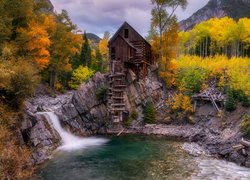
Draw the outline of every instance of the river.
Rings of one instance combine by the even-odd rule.
[[[175,180],[192,179],[197,180],[201,179],[222,180],[226,179],[231,180],[250,180],[250,169],[242,167],[232,163],[207,157],[193,157],[186,153],[182,148],[183,142],[175,139],[170,139],[163,137],[135,135],[131,135],[116,137],[99,137],[81,138],[67,132],[62,128],[56,115],[53,113],[43,113],[52,126],[62,138],[62,144],[55,153],[52,159],[45,164],[38,172],[41,179],[48,180],[123,180],[162,180],[160,179]]]
[[[210,158],[201,157],[197,158],[190,156],[181,149],[182,142],[161,137],[153,137],[128,135],[130,136],[114,137],[110,137],[106,143],[95,145],[91,144],[79,150],[65,151],[58,151],[52,160],[51,160],[41,169],[39,173],[43,180],[62,180],[66,179],[83,180],[94,179],[99,180],[103,180],[156,179],[171,179],[175,180],[180,179],[231,179],[250,179],[250,169],[238,166],[236,164]]]

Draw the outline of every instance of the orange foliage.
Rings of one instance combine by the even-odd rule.
[[[53,32],[55,27],[55,22],[52,16],[44,16],[41,21],[31,20],[28,24],[28,28],[19,28],[18,31],[20,35],[19,36],[19,40],[23,42],[24,43],[23,50],[27,52],[36,63],[41,70],[47,67],[49,63],[50,59],[49,46],[50,48],[51,42],[49,34],[49,33]]]
[[[183,112],[188,113],[192,112],[192,106],[190,97],[185,95],[181,93],[177,94],[172,98],[174,99],[169,99],[168,102],[171,110],[176,111],[185,111]]]
[[[175,85],[175,76],[176,72],[175,72],[177,67],[175,62],[171,62],[171,60],[176,59],[177,54],[178,36],[178,25],[176,24],[168,31],[163,33],[162,40],[160,40],[160,37],[155,36],[152,41],[152,49],[155,56],[159,56],[163,55],[160,58],[160,76],[165,79],[166,84],[170,87]]]

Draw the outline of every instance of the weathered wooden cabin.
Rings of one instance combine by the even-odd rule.
[[[147,67],[153,63],[151,50],[151,46],[135,29],[126,22],[124,22],[124,23],[118,30],[110,40],[109,43],[110,65],[110,69],[114,72],[120,71],[118,72],[125,71],[129,68],[131,69],[137,74],[138,78],[142,78],[146,76],[147,74]]]
[[[109,102],[108,100],[110,118],[115,122],[119,122],[123,121],[124,114],[126,114],[125,104],[124,99],[124,93],[126,86],[125,75],[128,71],[130,69],[136,74],[138,79],[146,77],[147,75],[148,66],[152,65],[154,62],[152,58],[151,45],[131,26],[126,22],[118,29],[118,30],[110,40],[109,43],[109,56],[110,54],[109,61],[110,68],[109,83],[110,83],[109,90]]]

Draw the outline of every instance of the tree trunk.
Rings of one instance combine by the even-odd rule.
[[[200,59],[202,55],[202,43],[200,41]]]
[[[236,57],[239,57],[239,51],[240,53],[239,47],[240,49],[240,43],[238,39],[237,41],[237,48],[236,46],[237,50]]]
[[[50,76],[49,74],[50,78],[49,83],[51,88],[54,90],[55,86],[55,82],[56,74],[54,70],[50,71]]]
[[[206,58],[208,55],[208,37],[206,35],[206,41],[205,54]]]

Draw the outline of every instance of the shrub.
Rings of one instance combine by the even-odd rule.
[[[235,99],[239,101],[240,103],[241,101],[242,106],[245,107],[249,107],[250,105],[250,101],[249,96],[248,96],[241,90],[232,90],[234,98]]]
[[[174,111],[182,111],[186,113],[191,113],[192,111],[192,106],[190,97],[183,94],[184,93],[178,93],[180,94],[176,94],[173,98],[173,99],[168,100],[168,104],[169,104],[171,110]]]
[[[136,120],[138,117],[138,113],[134,108],[131,113],[131,116],[129,116],[133,119],[131,120]]]
[[[179,72],[178,83],[180,90],[185,90],[190,93],[196,93],[200,92],[201,88],[207,77],[207,73],[205,69],[198,67],[188,67],[190,68],[185,68],[183,69]]]
[[[19,144],[18,135],[18,134],[15,127],[18,127],[20,121],[19,120],[19,114],[16,112],[11,111],[10,108],[9,108],[5,106],[0,103],[0,116],[1,114],[0,128],[0,179],[29,179],[32,174],[34,170],[34,169],[29,163],[31,152],[28,148]]]
[[[156,123],[156,112],[154,106],[152,102],[147,102],[145,106],[144,107],[144,112],[143,110],[144,114],[144,122],[149,124],[153,124]]]
[[[250,107],[250,100],[249,96],[245,95],[244,95],[242,100],[241,103],[242,101],[242,106],[245,107]]]
[[[128,127],[132,125],[133,120],[130,116],[124,123],[125,126]]]
[[[9,105],[17,107],[22,104],[22,103],[26,98],[32,96],[35,91],[37,86],[40,81],[40,77],[38,74],[38,72],[31,63],[28,62],[21,59],[20,60],[7,62],[3,67],[6,70],[0,69],[0,71],[4,71],[5,73],[4,75],[0,75],[0,80],[2,76],[6,78],[5,83],[1,84],[0,85],[1,90],[6,93],[5,94]]]
[[[186,119],[188,122],[193,123],[194,123],[194,121],[191,116],[192,111],[193,113],[193,108],[191,102],[191,100],[189,96],[185,95],[182,93],[178,93],[172,98],[167,100],[167,104],[168,103],[170,108],[170,112],[171,112],[176,115],[175,119],[179,119],[181,120]]]
[[[56,91],[63,93],[64,92],[64,88],[62,84],[60,82],[56,82],[55,87]]]
[[[129,118],[125,121],[124,125],[127,127],[132,125],[133,121],[137,119],[138,117],[138,113],[134,108],[131,113]]]
[[[96,96],[98,101],[102,101],[103,102],[107,100],[107,95],[108,91],[107,87],[102,87],[98,89],[96,93]]]
[[[250,136],[250,115],[248,114],[244,115],[242,118],[241,125],[241,129],[244,134],[244,135],[249,136]]]
[[[73,89],[78,89],[81,84],[86,81],[94,75],[94,71],[85,66],[86,67],[82,66],[80,66],[75,70],[73,71],[71,81],[69,82],[69,86]]]
[[[225,109],[230,112],[235,110],[236,108],[237,102],[233,94],[233,92],[230,88],[227,92],[227,96],[225,104]]]

